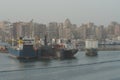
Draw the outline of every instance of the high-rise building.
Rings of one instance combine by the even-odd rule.
[[[115,25],[115,29],[114,30],[116,31],[114,32],[116,37],[119,36],[120,36],[120,24],[116,24],[118,25]]]
[[[24,22],[15,22],[17,23],[13,23],[13,35],[14,39],[18,39],[20,37],[25,37],[23,36],[31,37],[32,36],[31,23],[29,22],[30,23]],[[33,27],[33,26],[32,25],[32,27]]]
[[[49,37],[50,39],[54,38],[58,38],[58,23],[56,22],[51,22],[51,24],[50,22],[48,26],[49,30]]]
[[[10,37],[10,31],[12,27],[10,22],[8,21],[4,21],[0,22],[1,35],[0,33],[2,40],[3,41],[5,41],[9,39]]]
[[[112,22],[108,25],[107,30],[107,36],[109,39],[113,39],[111,38],[115,37],[115,26],[119,23],[116,22]]]
[[[58,38],[64,38],[64,30],[63,23],[59,23],[58,26]]]
[[[2,20],[0,23],[0,28],[3,29],[4,27],[4,22]]]
[[[96,36],[99,41],[105,40],[104,39],[106,35],[105,33],[104,26],[103,25],[96,27]]]
[[[90,38],[95,38],[96,36],[96,32],[95,34],[96,28],[98,26],[94,25],[94,23],[89,22],[87,25],[86,23],[87,27],[87,37]]]
[[[96,30],[96,28],[97,26],[93,24],[95,23],[88,23],[86,24],[82,24],[79,29],[80,30],[79,35],[80,33],[80,38],[83,39],[97,38],[96,37],[96,32],[95,34]]]
[[[76,24],[72,24],[71,30],[72,34],[72,38],[77,39],[79,38],[78,32],[78,28]]]
[[[47,33],[47,29],[45,24],[42,24],[34,23],[34,36],[36,36],[40,38],[44,38],[45,34]]]
[[[80,39],[84,39],[83,40],[87,39],[88,33],[87,32],[88,28],[87,30],[87,25],[86,24],[82,24],[79,28],[79,33]]]
[[[69,19],[66,19],[63,24],[64,31],[62,32],[64,32],[64,36],[63,37],[67,39],[69,39],[73,38],[73,35],[71,30],[72,26],[72,25]]]
[[[67,18],[64,22],[63,24],[64,28],[71,28],[72,26],[72,25],[69,19]]]
[[[12,34],[14,39],[16,39],[24,35],[21,35],[25,33],[22,31],[22,28],[23,22],[15,22],[17,23],[13,23],[13,29],[11,30],[13,30]]]

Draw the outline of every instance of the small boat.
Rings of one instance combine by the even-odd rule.
[[[26,59],[33,58],[37,57],[36,50],[34,48],[34,42],[35,42],[34,38],[30,38],[26,37],[24,38],[20,38],[18,41],[18,45],[16,46],[11,46],[8,48],[9,52],[9,54],[17,58],[25,58]]]
[[[7,48],[8,44],[6,43],[0,42],[0,53],[8,53],[8,49]]]
[[[98,51],[98,40],[92,39],[87,39],[85,43],[86,51],[86,55],[89,56],[97,56],[98,54],[97,55]]]
[[[0,53],[8,53],[8,52],[7,48],[3,47],[0,48]]]

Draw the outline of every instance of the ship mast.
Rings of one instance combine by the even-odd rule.
[[[30,22],[30,36],[33,37],[34,37],[34,27],[33,18]]]

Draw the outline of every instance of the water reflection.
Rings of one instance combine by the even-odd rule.
[[[94,57],[89,57],[85,55],[85,52],[82,52],[82,51],[76,54],[75,58],[67,59],[38,59],[40,60],[32,59],[28,60],[24,59],[18,59],[12,58],[5,54],[0,54],[0,76],[0,80],[2,76],[2,79],[6,80],[10,79],[9,80],[45,80],[80,80],[78,79],[85,80],[101,80],[101,76],[102,78],[102,80],[115,80],[119,79],[120,70],[119,65],[120,67],[119,61],[120,63],[120,51],[100,51],[98,52],[98,56]],[[3,72],[2,74],[2,71],[6,71],[8,72]],[[111,78],[113,79],[110,79]]]
[[[95,56],[85,56],[87,62],[90,63],[98,62],[99,60],[99,55]]]
[[[67,65],[72,64],[73,64],[77,62],[78,59],[75,57],[71,58],[63,59],[58,60],[64,63],[65,64],[69,64]]]
[[[62,59],[28,59],[30,60],[22,59],[18,59],[8,56],[10,55],[0,53],[0,60],[1,58],[0,63],[0,70],[12,70],[20,69],[35,68],[45,68],[49,67],[62,66],[78,65],[83,64],[88,64],[92,63],[101,62],[112,60],[120,60],[120,55],[119,53],[120,51],[100,51],[98,52],[98,56],[94,57],[89,57],[85,55],[85,52],[81,52],[83,51],[79,52],[78,51],[77,56],[76,54],[74,58]]]
[[[25,59],[20,59],[18,60],[19,62],[19,66],[18,64],[19,69],[23,68],[21,69],[26,68],[35,68],[42,67],[46,67],[50,66],[51,60],[43,60],[31,59],[27,60]]]

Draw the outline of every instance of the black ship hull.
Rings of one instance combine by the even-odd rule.
[[[69,49],[71,50],[61,49],[53,48],[50,46],[44,46],[39,49],[38,50],[38,58],[70,58],[74,57],[74,55],[79,51],[76,49]]]
[[[98,54],[97,55],[98,50],[96,49],[86,49],[86,55],[89,56],[97,56]]]
[[[72,49],[68,50],[61,50],[61,57],[64,58],[73,58],[74,56],[78,51],[77,49]]]
[[[55,57],[58,58],[73,58],[78,51],[77,49],[72,49],[68,50],[64,49],[56,49],[55,51],[54,49]]]

